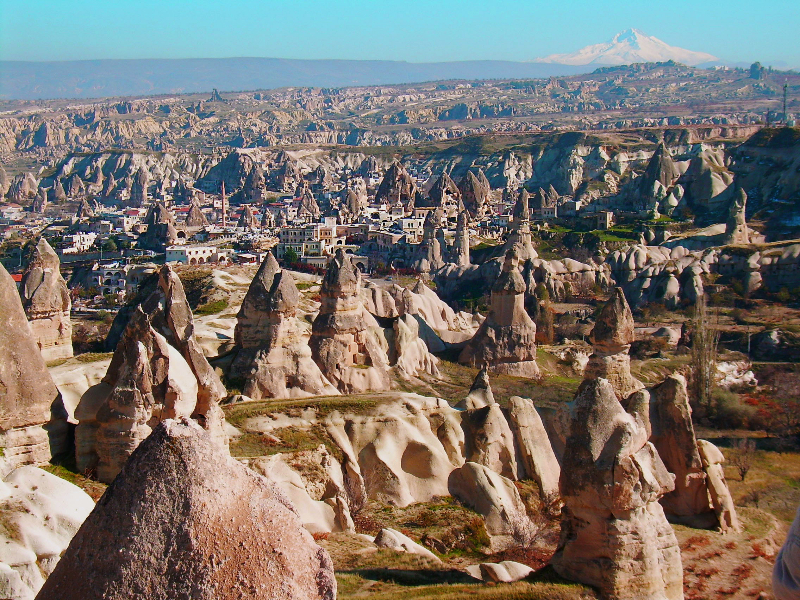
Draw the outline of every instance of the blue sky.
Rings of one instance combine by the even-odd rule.
[[[706,0],[650,2],[579,0],[544,1],[474,0],[332,1],[308,0],[0,0],[0,60],[64,60],[110,58],[172,58],[249,56],[295,58],[383,59],[419,62],[484,59],[527,60],[553,53],[570,52],[589,44],[605,41],[621,30],[634,27],[676,46],[710,53],[731,61],[783,62],[800,68],[800,11],[797,0]]]

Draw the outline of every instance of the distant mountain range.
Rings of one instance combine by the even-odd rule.
[[[615,35],[609,42],[587,46],[577,52],[564,54],[556,54],[538,59],[534,62],[549,64],[553,63],[566,65],[581,66],[593,65],[597,66],[620,65],[647,62],[665,62],[671,60],[688,65],[695,66],[707,63],[716,63],[720,60],[711,54],[693,51],[671,46],[655,37],[646,34],[636,29],[629,29]]]
[[[264,58],[190,59],[146,59],[45,62],[0,61],[0,99],[13,99],[96,98],[208,92],[215,88],[224,91],[271,89],[285,87],[334,87],[384,85],[446,80],[513,79],[541,78],[590,72],[598,67],[643,62],[661,62],[672,60],[692,66],[719,61],[712,55],[674,47],[633,28],[616,35],[610,42],[588,46],[572,54],[557,54],[525,62],[501,61],[473,61],[426,63],[413,63],[397,61],[307,60]]]
[[[285,87],[334,87],[383,85],[445,80],[522,79],[572,75],[591,71],[595,67],[504,61],[475,61],[428,63],[413,63],[396,61],[304,60],[266,58],[229,58],[225,59],[152,59],[40,62],[0,61],[0,99],[92,98],[204,92],[209,92],[214,88],[224,91],[271,89]]]

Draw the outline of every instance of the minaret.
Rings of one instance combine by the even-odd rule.
[[[222,227],[224,228],[226,227],[227,213],[227,205],[226,207],[227,202],[225,190],[225,185],[223,180],[221,186],[221,199],[222,221]]]

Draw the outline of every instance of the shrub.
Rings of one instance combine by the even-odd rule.
[[[195,314],[200,315],[211,315],[220,313],[228,307],[228,303],[227,299],[221,299],[221,300],[210,302],[197,308],[195,311]]]
[[[743,403],[739,395],[729,390],[719,388],[715,388],[712,393],[712,400],[713,404],[716,408],[715,413],[715,421],[718,427],[736,429],[749,427],[751,421],[756,415],[756,411],[753,407]]]

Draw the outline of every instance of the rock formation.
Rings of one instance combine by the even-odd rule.
[[[66,283],[60,273],[60,262],[58,256],[43,236],[37,244],[23,275],[20,290],[23,306],[36,342],[46,362],[73,357],[72,339],[72,327],[70,319],[71,302]]]
[[[724,532],[729,531],[740,532],[741,528],[732,498],[724,476],[724,471],[722,465],[725,459],[721,451],[712,443],[702,439],[697,442],[698,449],[706,475],[709,497],[717,517],[720,529]]]
[[[441,269],[444,265],[440,235],[441,229],[440,225],[442,214],[440,209],[432,209],[427,212],[423,225],[423,240],[419,247],[419,255],[413,266],[419,273],[427,273]]]
[[[208,220],[201,210],[199,205],[194,201],[192,201],[186,216],[185,223],[186,227],[191,228],[199,228],[209,225]]]
[[[307,183],[308,182],[303,181],[302,186],[296,194],[300,199],[300,205],[298,209],[298,218],[306,221],[313,222],[319,220],[321,215],[321,211],[318,203]]]
[[[434,184],[429,193],[430,200],[434,207],[443,207],[452,203],[457,203],[461,198],[461,193],[458,187],[447,172],[443,172]]]
[[[669,376],[663,383],[651,390],[650,411],[650,421],[652,429],[651,441],[658,451],[667,469],[676,476],[675,489],[661,498],[661,503],[668,517],[678,522],[697,527],[709,527],[716,524],[716,517],[710,504],[706,482],[706,477],[698,449],[693,426],[685,379],[679,375]]]
[[[3,598],[18,600],[31,600],[40,589],[48,575],[52,572],[69,543],[95,505],[91,497],[78,487],[61,478],[33,466],[24,466],[7,473],[9,465],[5,461],[2,465],[4,478],[0,485],[3,495],[0,505],[0,517],[3,527],[0,537],[0,546],[3,550],[0,560],[0,589]]]
[[[409,212],[413,211],[419,192],[413,178],[399,162],[394,162],[386,172],[378,188],[375,199],[376,203],[386,202],[390,205],[401,203],[405,211]]]
[[[486,467],[508,479],[514,481],[521,479],[515,448],[515,439],[505,415],[499,404],[494,403],[482,408],[478,408],[466,411],[462,415],[462,427],[464,431],[464,454],[466,461],[478,464]]]
[[[170,418],[191,417],[201,423],[221,446],[225,446],[224,418],[217,403],[227,394],[219,378],[207,361],[194,337],[194,321],[180,280],[168,265],[160,270],[157,288],[136,308],[117,346],[107,372],[101,383],[88,389],[74,412],[79,422],[76,432],[77,466],[82,471],[95,470],[100,481],[111,482],[135,449],[160,421]]]
[[[601,377],[609,381],[619,399],[623,400],[636,390],[641,389],[645,386],[631,375],[629,349],[635,338],[633,316],[621,288],[615,288],[611,297],[600,312],[590,338],[594,351],[590,357],[583,375],[588,379]]]
[[[292,506],[267,480],[223,453],[204,430],[190,419],[167,420],[158,425],[136,451],[76,535],[37,598],[132,600],[163,598],[203,600],[251,599],[269,597],[278,600],[335,600],[336,583],[330,558],[303,528]]]
[[[739,186],[735,192],[729,208],[728,215],[725,226],[725,232],[721,241],[722,244],[750,244],[748,229],[745,216],[747,196],[746,192]]]
[[[295,316],[300,296],[292,276],[287,270],[281,270],[272,253],[268,252],[252,282],[238,313],[234,339],[239,350],[231,366],[230,377],[245,379],[244,394],[255,400],[263,398],[282,398],[309,395],[337,394],[337,391],[323,375],[314,361],[303,329]]]
[[[454,259],[455,265],[462,266],[470,266],[470,244],[469,217],[466,211],[462,210],[458,215],[456,235],[454,243]]]
[[[674,488],[674,479],[666,469],[653,445],[648,442],[648,428],[643,422],[647,414],[626,414],[607,379],[592,379],[583,382],[575,398],[569,405],[569,429],[562,464],[560,489],[563,500],[561,539],[551,564],[562,577],[597,587],[602,597],[618,600],[630,599],[683,600],[683,583],[680,551],[673,531],[657,499]]]
[[[480,370],[475,379],[466,398],[459,402],[455,407],[464,410],[469,410],[477,408],[481,408],[495,403],[495,401],[490,384],[487,368],[484,366]]]
[[[178,237],[175,219],[169,210],[163,202],[155,202],[149,209],[144,222],[147,227],[146,232],[141,235],[138,242],[140,247],[161,251],[167,246],[172,245],[177,241]]]
[[[390,364],[396,366],[401,376],[412,377],[424,373],[436,377],[440,374],[438,368],[439,359],[430,353],[426,344],[419,334],[420,324],[412,315],[407,314],[397,318],[393,325],[393,346],[390,350]]]
[[[536,377],[539,371],[536,361],[536,327],[524,308],[524,298],[526,287],[518,268],[518,255],[513,247],[506,254],[502,272],[492,288],[490,312],[472,339],[463,350],[459,358],[459,362],[478,367],[487,366],[490,371],[525,377]]]
[[[79,221],[81,220],[88,219],[94,216],[94,212],[86,199],[87,198],[82,198],[80,202],[77,210],[75,214],[75,218]]]
[[[478,169],[476,173],[470,170],[461,181],[459,185],[462,201],[472,220],[479,221],[484,217],[487,209],[491,191],[489,182],[481,169]]]
[[[47,462],[52,456],[47,434],[43,426],[51,420],[51,408],[59,398],[59,393],[48,371],[25,315],[15,283],[4,267],[0,265],[0,361],[0,446],[4,456],[11,466],[42,463]],[[53,451],[64,450],[60,443],[54,443]]]
[[[527,191],[523,188],[518,198],[513,211],[513,219],[510,227],[510,231],[505,246],[506,251],[515,248],[518,257],[523,263],[529,259],[534,259],[539,256],[533,247],[531,238],[530,221],[529,196]]]
[[[467,461],[464,466],[454,470],[450,475],[448,484],[452,494],[484,517],[486,530],[490,536],[492,551],[499,551],[509,547],[530,544],[537,529],[527,515],[525,506],[514,483],[485,466]]]
[[[531,479],[537,483],[543,499],[547,502],[553,502],[559,497],[559,488],[560,466],[551,445],[543,423],[532,401],[518,396],[512,396],[509,401],[508,420],[519,450],[520,466],[520,479]]]
[[[252,210],[251,205],[244,205],[244,206],[238,221],[237,226],[241,228],[256,229],[258,228],[258,221]]]
[[[369,390],[383,390],[389,387],[387,345],[376,321],[365,309],[360,297],[361,287],[361,275],[341,248],[330,263],[321,287],[321,310],[313,322],[310,343],[313,358],[325,377],[344,393],[354,393]]]

